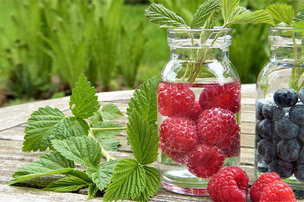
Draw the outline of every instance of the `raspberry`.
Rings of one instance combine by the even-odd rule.
[[[190,89],[190,88],[183,86],[179,86],[162,83],[159,87],[158,90],[158,109],[160,113],[164,116],[173,116],[181,114],[193,108],[195,99],[195,95],[194,94]]]
[[[220,150],[215,146],[207,144],[202,143],[193,148],[188,154],[188,161],[187,165],[189,169],[189,173],[190,172],[198,177],[203,178],[208,178],[218,172],[223,165],[224,163],[224,156]]]
[[[190,150],[197,144],[198,140],[196,129],[196,125],[195,122],[187,118],[179,117],[172,117],[174,118],[169,118],[167,119],[161,124],[160,129],[160,143],[164,144],[164,147],[167,147],[169,151],[180,152],[186,152]]]
[[[245,202],[247,199],[249,178],[246,172],[241,169],[241,168],[233,166],[229,166],[231,167],[226,167],[222,169],[214,175],[213,176],[208,183],[208,185],[207,190],[210,196],[215,202],[220,201],[243,201]]]
[[[198,131],[198,135],[200,139],[208,143],[214,144],[218,146],[219,146],[220,149],[222,144],[224,142],[230,142],[232,138],[233,137],[234,137],[236,133],[239,133],[239,126],[236,121],[235,115],[231,112],[225,109],[217,108],[214,108],[203,111],[199,118],[197,126]]]
[[[196,122],[198,121],[200,115],[203,111],[203,110],[200,105],[198,101],[195,101],[194,106],[192,109],[184,113],[183,116],[187,117],[191,119]]]
[[[203,110],[204,109],[209,109],[214,107],[218,107],[229,110],[230,111],[234,113],[236,113],[240,111],[240,101],[241,97],[240,88],[240,84],[238,83],[239,84],[227,85],[222,86],[216,85],[207,87],[202,91],[200,95],[199,102]]]
[[[250,191],[250,199],[254,202],[258,202],[260,199],[263,189],[269,184],[277,180],[280,180],[280,176],[276,173],[272,172],[274,173],[263,173],[252,185]]]
[[[237,124],[235,130],[236,130],[228,141],[224,142],[220,145],[221,149],[221,150],[226,158],[229,158],[237,156],[240,154],[240,138],[239,127]]]
[[[187,153],[185,152],[175,152],[168,148],[164,143],[160,142],[159,141],[159,146],[161,149],[163,153],[164,153],[174,161],[181,164],[182,165],[186,165],[187,163]]]
[[[296,202],[296,199],[294,194],[292,190],[287,183],[284,182],[279,180],[277,180],[273,182],[268,184],[263,190],[260,198],[260,202],[265,202],[269,201],[273,202],[277,201],[292,202]]]

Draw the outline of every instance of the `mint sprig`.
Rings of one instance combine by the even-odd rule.
[[[267,10],[271,15],[273,18],[275,22],[275,24],[280,24],[278,23],[284,22],[290,26],[292,26],[292,25],[294,18],[294,11],[291,5],[283,4],[272,4],[266,8],[266,12]]]
[[[219,5],[217,1],[211,0],[207,0],[198,8],[193,17],[190,23],[190,26],[192,29],[202,27],[200,26],[204,25],[207,20],[215,11],[219,9]]]

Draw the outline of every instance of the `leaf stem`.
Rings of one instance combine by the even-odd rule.
[[[103,131],[118,130],[125,130],[128,128],[126,127],[121,127],[119,128],[90,128],[92,132],[93,131]]]

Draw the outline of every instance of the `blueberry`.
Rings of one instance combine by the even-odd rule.
[[[287,89],[283,88],[276,91],[273,97],[276,104],[280,107],[289,107],[293,106],[297,103],[298,99],[298,97],[297,92],[293,89]]]
[[[280,141],[277,146],[277,153],[279,157],[283,160],[290,162],[296,161],[298,159],[300,151],[300,144],[297,140],[293,139],[289,140],[284,140],[284,139]]]
[[[271,103],[271,100],[267,99],[260,99],[256,101],[256,119],[261,120],[265,119],[264,114],[263,116],[262,110],[263,106],[268,104]]]
[[[273,160],[275,156],[276,150],[275,152],[275,148],[271,141],[264,139],[260,140],[257,144],[257,147],[258,153],[263,160],[267,162],[269,162]]]
[[[295,169],[294,174],[296,178],[300,181],[304,181],[304,165],[298,165]]]
[[[274,131],[273,129],[274,127],[272,122],[266,119],[262,120],[259,124],[259,133],[264,139],[268,139],[270,140],[272,139],[273,131]]]
[[[271,162],[268,167],[268,172],[275,172],[282,178],[287,178],[293,175],[294,168],[292,163],[280,160],[275,160]]]
[[[302,105],[303,106],[298,106],[292,107],[289,111],[289,116],[291,120],[292,121],[298,125],[299,125],[303,126],[304,124],[304,106]]]
[[[265,161],[261,159],[261,161],[260,159],[257,163],[257,169],[261,172],[268,172],[268,165]]]
[[[300,90],[299,94],[299,98],[302,103],[304,103],[304,88],[303,86]]]
[[[285,110],[283,108],[279,107],[274,103],[269,103],[271,104],[264,105],[262,109],[263,116],[267,119],[273,122],[278,120],[284,117],[285,113]]]
[[[304,149],[303,147],[299,155],[297,163],[299,165],[304,165]]]
[[[292,139],[297,137],[300,127],[296,124],[291,121],[290,119],[285,117],[285,118],[279,120],[275,122],[274,126],[275,130],[281,138],[286,139]]]
[[[299,139],[303,144],[304,142],[304,126],[301,126],[299,132]]]

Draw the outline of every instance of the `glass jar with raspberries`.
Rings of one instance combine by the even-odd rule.
[[[257,83],[256,118],[255,153],[255,174],[258,178],[263,172],[275,172],[295,190],[303,190],[304,180],[304,73],[304,28],[280,27],[271,27],[270,32],[269,39],[271,47],[271,59],[260,72]]]
[[[174,192],[191,195],[207,195],[207,186],[209,178],[225,166],[239,165],[240,155],[240,105],[241,93],[239,76],[229,59],[229,46],[231,42],[230,28],[216,27],[212,29],[168,29],[168,41],[171,51],[171,60],[167,63],[162,72],[157,94],[158,104],[158,117],[160,156],[160,170],[162,177],[162,183],[165,188]]]

